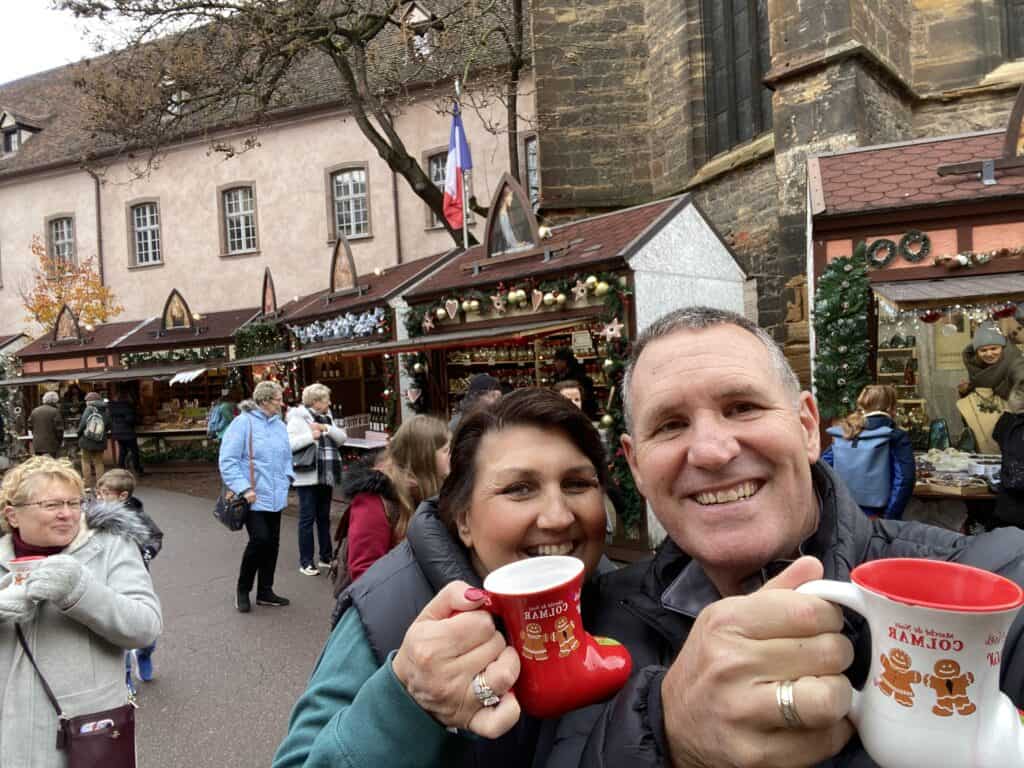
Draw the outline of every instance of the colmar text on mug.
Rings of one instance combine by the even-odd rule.
[[[831,581],[808,582],[796,590],[845,606],[865,617],[870,628],[873,656],[867,684],[854,694],[851,716],[866,750],[877,763],[888,768],[918,768],[922,766],[953,766],[965,768],[999,768],[1024,764],[1024,729],[1014,704],[999,688],[1001,654],[1010,626],[1024,602],[1024,591],[1017,584],[990,572],[951,562],[896,558],[872,561],[853,569],[850,583]]]

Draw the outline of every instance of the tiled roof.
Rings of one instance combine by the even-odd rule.
[[[213,312],[202,316],[196,328],[171,330],[160,334],[162,318],[154,318],[116,345],[116,351],[128,351],[155,348],[209,346],[231,343],[235,331],[258,312],[257,308]]]
[[[366,288],[363,293],[338,297],[328,303],[329,290],[320,291],[290,302],[281,308],[281,320],[286,323],[304,322],[320,317],[330,316],[358,309],[366,309],[380,304],[392,298],[396,291],[404,287],[422,273],[442,261],[451,251],[411,261],[384,269],[379,275],[372,272],[360,275],[357,284]]]
[[[997,185],[984,185],[978,174],[939,176],[936,169],[944,165],[998,158],[1002,156],[1005,132],[999,131],[862,148],[821,155],[810,166],[812,189],[819,181],[824,205],[815,208],[815,214],[831,216],[884,211],[1024,195],[1024,169],[996,170]]]
[[[58,357],[67,357],[106,351],[116,340],[134,329],[140,322],[139,320],[113,322],[97,326],[90,332],[83,331],[83,343],[69,342],[53,343],[51,332],[21,349],[17,354],[19,358]]]
[[[454,259],[444,268],[423,282],[406,296],[410,301],[444,292],[448,289],[490,284],[531,276],[571,272],[585,269],[592,265],[628,257],[627,247],[672,208],[676,203],[689,202],[687,197],[676,197],[593,217],[554,227],[550,238],[541,242],[542,246],[552,253],[553,258],[545,262],[543,254],[484,269],[476,275],[464,267],[486,258],[483,245],[474,246]]]
[[[87,123],[86,98],[74,81],[97,69],[111,74],[118,65],[118,56],[124,56],[129,70],[133,65],[128,53],[113,53],[0,84],[0,109],[22,117],[25,123],[43,129],[30,138],[11,156],[0,156],[0,178],[50,166],[75,163],[87,157],[99,156],[122,149],[120,140],[97,131]],[[297,58],[283,80],[270,110],[263,119],[272,122],[275,116],[286,116],[298,110],[335,109],[346,106],[347,98],[341,77],[326,54],[315,48]],[[380,71],[405,78],[406,87],[428,86],[444,76],[428,62],[408,62],[403,31],[389,24],[373,43],[372,53]],[[250,126],[255,122],[254,108],[243,100],[225,100],[218,112],[207,114],[184,129],[188,136],[203,136],[215,129]],[[473,65],[483,70],[500,65],[508,53],[500,44],[474,51]],[[437,16],[462,6],[460,0],[436,0],[430,5]]]

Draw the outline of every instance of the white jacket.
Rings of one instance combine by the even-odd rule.
[[[314,422],[312,413],[302,404],[289,409],[287,419],[287,428],[291,449],[293,453],[313,443],[314,439],[310,425]],[[294,469],[294,487],[318,485],[317,472],[315,468],[304,470]],[[340,450],[347,437],[345,429],[332,425],[328,426],[327,435]]]
[[[90,511],[75,540],[63,551],[80,562],[86,575],[73,592],[74,603],[63,612],[48,601],[40,602],[34,618],[21,625],[26,641],[67,717],[72,717],[124,705],[127,700],[124,659],[125,649],[145,647],[153,643],[162,630],[161,608],[139,550],[138,537],[146,533],[136,525],[137,517],[121,505],[98,504],[99,510]],[[64,753],[56,749],[58,718],[16,636],[13,623],[0,622],[0,768],[63,768],[68,764]],[[11,535],[0,536],[0,581],[8,574],[14,553]]]

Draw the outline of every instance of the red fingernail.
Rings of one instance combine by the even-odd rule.
[[[464,593],[465,599],[475,602],[480,601],[486,598],[487,594],[484,590],[470,586]]]

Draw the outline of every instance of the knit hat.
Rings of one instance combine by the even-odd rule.
[[[470,399],[491,391],[501,391],[501,385],[498,379],[490,375],[481,373],[473,376],[469,382],[466,395]]]
[[[90,402],[97,401],[102,399],[101,395],[97,392],[93,391],[87,393],[84,398],[86,402]]]
[[[1006,342],[1006,338],[997,326],[990,324],[983,324],[978,327],[975,332],[972,341],[972,345],[975,350],[985,346],[1005,346]]]

